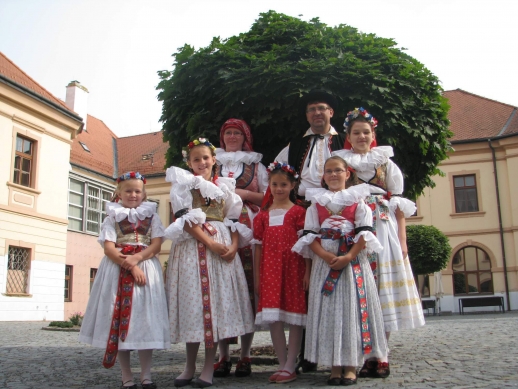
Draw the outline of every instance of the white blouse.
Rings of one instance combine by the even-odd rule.
[[[101,231],[97,240],[100,245],[104,247],[105,240],[116,243],[117,239],[115,224],[127,218],[131,223],[135,223],[139,220],[143,220],[148,217],[154,216],[151,223],[151,239],[165,236],[165,231],[161,221],[156,211],[157,204],[152,202],[143,202],[138,208],[126,208],[118,203],[110,202],[106,204],[107,216],[101,226]],[[135,243],[135,245],[142,245],[142,243]]]
[[[268,187],[268,174],[265,166],[261,162],[263,155],[259,153],[248,151],[227,152],[223,149],[217,147],[216,152],[216,160],[217,164],[222,166],[221,172],[224,177],[228,177],[231,173],[233,178],[237,178],[243,173],[243,164],[249,165],[256,162],[258,165],[257,176],[259,191],[264,193]]]
[[[239,247],[245,247],[252,238],[252,231],[248,227],[241,223],[231,221],[239,219],[242,207],[242,200],[235,192],[235,180],[232,178],[222,177],[218,177],[216,184],[206,180],[200,176],[195,176],[189,171],[176,167],[169,167],[166,172],[166,181],[171,182],[170,198],[173,211],[174,213],[186,208],[188,212],[175,220],[165,231],[166,238],[179,241],[192,238],[188,233],[184,232],[184,225],[186,221],[191,227],[194,224],[203,224],[207,218],[200,208],[192,209],[193,198],[190,191],[193,189],[199,189],[202,196],[217,201],[225,200],[223,211],[225,217],[223,222],[233,232],[237,230],[240,235]]]
[[[389,158],[394,156],[392,146],[379,146],[373,148],[368,152],[364,154],[355,153],[353,150],[341,150],[335,151],[331,154],[342,157],[355,171],[358,177],[362,180],[367,182],[374,177],[377,168],[383,164],[387,164],[386,181],[387,187],[387,191],[395,195],[401,195],[404,190],[404,179],[401,171],[397,165]],[[405,198],[393,196],[387,203],[390,209],[393,211],[398,208],[404,213],[405,217],[409,217],[414,214],[416,209],[415,203]],[[385,194],[386,192],[380,188],[375,186],[370,186],[370,190],[371,194]]]

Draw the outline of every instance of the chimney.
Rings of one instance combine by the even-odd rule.
[[[83,119],[84,125],[83,130],[87,131],[87,110],[88,92],[87,88],[81,85],[79,81],[74,80],[69,83],[66,88],[66,105],[71,109],[77,113]]]

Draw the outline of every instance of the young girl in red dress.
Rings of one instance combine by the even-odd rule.
[[[254,268],[256,293],[259,298],[255,325],[269,324],[273,345],[279,360],[279,370],[269,378],[269,382],[284,383],[296,380],[296,357],[300,350],[303,328],[306,324],[306,299],[305,292],[309,287],[310,261],[291,251],[292,246],[298,241],[297,232],[303,230],[305,218],[305,208],[294,204],[295,198],[294,189],[298,176],[292,166],[275,162],[268,167],[269,177],[270,198],[266,200],[267,204],[254,219],[254,227],[255,259]],[[285,323],[289,325],[289,345],[286,351]]]

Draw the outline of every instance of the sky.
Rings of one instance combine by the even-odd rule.
[[[207,46],[216,35],[223,39],[248,31],[261,12],[272,10],[308,21],[316,16],[329,26],[347,24],[365,33],[372,33],[384,38],[391,38],[438,77],[444,90],[460,89],[518,107],[518,22],[518,0],[338,0],[315,1],[261,0],[50,0],[0,0],[0,50],[19,67],[56,97],[65,100],[66,84],[76,79],[89,90],[88,113],[104,121],[117,136],[129,136],[162,130],[160,120],[162,105],[157,99],[158,70],[173,70],[173,54],[186,43],[198,49]]]

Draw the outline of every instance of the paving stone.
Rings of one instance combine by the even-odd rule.
[[[391,376],[386,379],[359,379],[356,388],[456,388],[518,388],[518,311],[504,314],[449,316],[427,316],[427,325],[422,328],[391,333],[390,345]],[[21,389],[44,388],[84,388],[95,389],[118,388],[120,384],[120,371],[117,364],[113,369],[104,369],[101,364],[104,351],[77,342],[77,333],[40,330],[48,323],[36,322],[0,322],[0,388]],[[174,377],[181,373],[185,363],[185,346],[179,343],[168,350],[157,350],[153,356],[153,378],[159,388],[173,388]],[[276,370],[276,365],[253,365],[253,373],[251,377],[239,378],[231,376],[214,380],[214,388],[228,388],[273,389],[267,378]],[[299,375],[296,381],[282,385],[283,388],[327,388],[326,381],[329,375],[329,367],[319,366],[319,372]],[[271,344],[269,332],[257,332],[254,341],[254,347]],[[140,370],[137,353],[133,352],[131,356],[133,373],[137,381]],[[199,373],[203,364],[203,348],[201,346],[196,367]],[[233,351],[240,345],[231,345]]]

